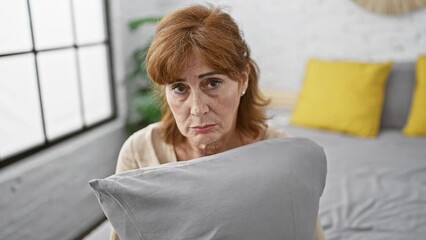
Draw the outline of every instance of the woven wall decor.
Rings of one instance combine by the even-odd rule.
[[[407,13],[407,12],[426,6],[426,0],[352,0],[362,7],[370,11],[378,13],[390,15]]]

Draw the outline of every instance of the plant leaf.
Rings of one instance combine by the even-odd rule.
[[[131,20],[128,25],[131,30],[134,30],[145,24],[150,23],[156,23],[161,20],[161,17],[145,17],[147,18],[142,18]]]

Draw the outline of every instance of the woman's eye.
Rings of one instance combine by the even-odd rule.
[[[222,82],[221,80],[213,79],[214,80],[209,80],[208,83],[207,87],[210,89],[213,89],[218,87]]]
[[[171,88],[172,88],[172,92],[173,91],[176,93],[181,94],[185,93],[186,89],[187,89],[185,85],[181,83],[175,83],[177,84],[173,84]]]

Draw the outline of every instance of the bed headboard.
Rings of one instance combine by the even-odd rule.
[[[400,129],[403,128],[406,122],[411,104],[412,95],[415,83],[415,62],[395,62],[392,69],[386,86],[384,103],[381,122],[381,128],[396,128]]]

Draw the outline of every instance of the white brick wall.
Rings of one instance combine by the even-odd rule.
[[[271,0],[212,0],[208,1],[188,0],[175,0],[147,1],[125,0],[123,6],[124,16],[131,17],[163,14],[173,9],[195,2],[208,2],[228,6],[229,11],[240,25],[252,50],[253,56],[260,66],[261,72],[261,86],[266,89],[277,89],[287,91],[295,91],[299,89],[303,77],[303,73],[306,60],[311,57],[316,57],[328,59],[365,60],[380,61],[384,60],[405,61],[412,61],[421,53],[426,53],[426,8],[408,14],[397,16],[386,16],[367,12],[350,0],[291,0],[287,1]],[[129,35],[128,42],[128,53],[135,46],[135,42],[140,41],[141,37],[140,33]]]

